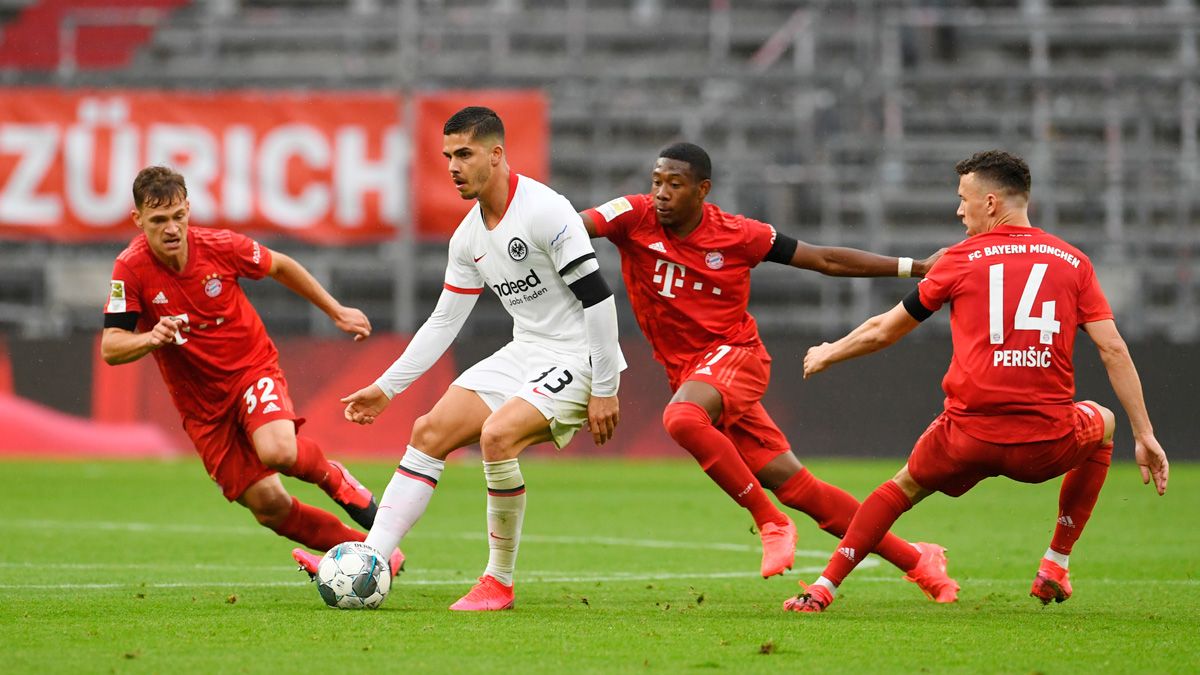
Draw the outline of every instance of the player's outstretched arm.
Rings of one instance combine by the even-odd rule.
[[[299,262],[288,256],[276,251],[271,251],[271,266],[268,272],[270,276],[323,311],[335,324],[339,329],[354,336],[355,341],[365,340],[371,334],[371,325],[365,314],[358,309],[342,306]]]
[[[1152,480],[1159,495],[1165,494],[1168,480],[1169,464],[1165,452],[1155,437],[1146,406],[1140,379],[1125,342],[1111,319],[1084,323],[1083,328],[1096,345],[1114,390],[1130,421],[1135,442],[1135,458],[1140,470],[1144,485]]]
[[[920,323],[908,312],[903,303],[899,303],[894,308],[883,314],[870,318],[843,338],[833,343],[825,343],[809,348],[804,360],[804,378],[806,379],[836,363],[874,352],[889,346],[917,327]]]
[[[389,398],[378,385],[372,384],[341,399],[342,403],[346,404],[344,415],[347,420],[362,425],[372,424],[375,420],[386,408],[390,402]]]
[[[104,329],[101,340],[101,356],[108,365],[117,365],[132,362],[166,345],[174,342],[180,329],[180,323],[175,319],[163,316],[150,331],[138,333],[121,328],[109,327]]]
[[[884,256],[852,248],[816,246],[797,240],[795,250],[788,263],[794,267],[816,271],[829,276],[850,277],[923,277],[947,249],[943,248],[923,260],[914,260],[910,258]]]
[[[347,420],[360,424],[370,424],[385,409],[392,398],[406,389],[414,381],[428,370],[446,350],[456,337],[479,296],[478,293],[465,293],[444,289],[432,314],[418,330],[399,358],[373,383],[340,400],[347,405],[344,414]]]

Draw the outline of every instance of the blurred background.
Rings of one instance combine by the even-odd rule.
[[[505,120],[512,166],[564,193],[580,210],[645,189],[659,148],[678,139],[699,143],[714,157],[713,201],[808,242],[919,257],[960,240],[954,163],[982,149],[1002,148],[1026,157],[1033,173],[1032,220],[1091,255],[1141,372],[1157,433],[1173,458],[1194,458],[1200,343],[1200,5],[1194,0],[545,0],[0,0],[0,451],[28,454],[170,455],[191,452],[151,360],[114,368],[98,360],[96,347],[113,259],[137,232],[129,220],[131,178],[145,164],[166,162],[188,177],[195,225],[235,228],[299,259],[341,302],[366,310],[378,334],[362,346],[341,338],[326,317],[273,281],[243,283],[282,351],[292,394],[312,433],[332,452],[399,458],[413,418],[429,408],[458,371],[508,341],[512,321],[487,293],[449,354],[390,410],[385,424],[362,430],[341,421],[337,398],[374,380],[431,310],[441,288],[448,236],[468,208],[451,189],[440,152],[442,122],[464,104],[491,105]],[[904,297],[913,281],[832,279],[775,264],[756,269],[751,307],[776,362],[767,406],[802,455],[902,456],[941,407],[940,378],[949,361],[948,312],[942,312],[901,344],[806,382],[798,376],[806,347],[836,337]],[[631,367],[623,379],[624,424],[605,453],[684,456],[660,430],[658,416],[670,393],[620,295],[622,336]],[[1088,340],[1077,348],[1079,395],[1120,409]],[[609,283],[621,287],[616,251],[596,243]],[[1127,426],[1119,414],[1118,455],[1131,457]],[[595,453],[588,439],[578,439],[565,452]]]

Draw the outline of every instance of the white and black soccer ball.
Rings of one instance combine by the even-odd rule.
[[[317,572],[317,583],[319,594],[328,606],[343,609],[377,608],[382,604],[390,589],[392,577],[387,560],[374,549],[362,542],[345,542],[330,549],[320,561]]]

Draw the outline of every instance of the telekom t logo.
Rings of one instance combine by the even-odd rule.
[[[673,288],[683,287],[683,278],[686,274],[686,266],[656,258],[655,273],[653,277],[653,282],[663,284],[658,294],[671,298],[677,297],[672,292]],[[665,273],[659,273],[659,270],[665,267]]]

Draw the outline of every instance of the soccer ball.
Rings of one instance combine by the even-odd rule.
[[[392,578],[387,560],[371,547],[361,542],[347,542],[338,545],[328,551],[319,563],[317,574],[317,584],[320,595],[326,604],[331,607],[345,609],[376,608],[380,606],[389,592]]]

